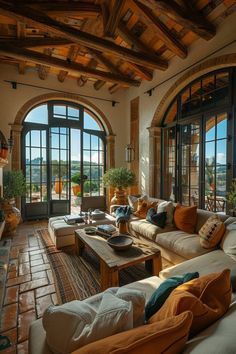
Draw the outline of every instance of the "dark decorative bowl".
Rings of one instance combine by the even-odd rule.
[[[114,250],[121,251],[119,250],[124,250],[128,249],[132,246],[133,242],[133,238],[127,235],[121,234],[119,235],[110,237],[107,241],[107,242],[111,248],[112,247]]]

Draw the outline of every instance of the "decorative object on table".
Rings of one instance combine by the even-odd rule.
[[[230,188],[230,192],[227,193],[227,201],[229,205],[229,213],[233,216],[235,216],[236,214],[236,180],[234,180]]]
[[[79,215],[66,215],[65,217],[64,215],[64,220],[67,224],[72,225],[73,225],[77,223],[83,223],[85,222],[83,217],[82,217]]]
[[[87,234],[92,235],[96,234],[97,228],[98,227],[92,226],[87,226],[89,227],[85,227],[84,230],[86,233]]]
[[[105,224],[103,225],[98,225],[97,228],[97,233],[108,237],[113,236],[117,231],[116,227],[110,224]]]
[[[104,219],[105,217],[105,212],[102,211],[98,209],[95,209],[95,210],[91,212],[91,216],[92,220],[97,220]],[[90,214],[90,211],[89,212]]]
[[[111,248],[112,247],[115,250],[120,251],[128,249],[132,246],[133,242],[133,241],[132,237],[126,235],[120,234],[119,235],[110,237],[107,241],[107,242]]]
[[[118,227],[119,231],[119,233],[124,234],[128,233],[128,222],[130,218],[130,216],[132,212],[132,210],[130,206],[121,206],[116,209],[116,223]]]
[[[81,193],[81,182],[86,181],[88,177],[85,175],[84,174],[82,178],[81,179],[81,175],[80,172],[78,172],[74,174],[71,178],[71,182],[73,183],[72,188],[74,195],[77,196],[80,191]]]
[[[112,168],[107,171],[103,176],[103,180],[105,187],[111,187],[115,188],[114,196],[111,200],[111,204],[115,204],[122,205],[127,204],[127,200],[126,193],[125,189],[136,184],[136,178],[134,172],[126,168],[122,167],[120,168]]]
[[[13,235],[16,231],[17,226],[21,219],[21,214],[19,210],[15,206],[15,198],[25,196],[26,190],[25,178],[21,170],[16,171],[10,171],[4,172],[3,177],[3,197],[0,201],[1,205],[1,209],[4,211],[6,224],[4,229],[3,236],[9,236]]]

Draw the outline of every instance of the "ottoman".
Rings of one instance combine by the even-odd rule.
[[[61,248],[67,246],[76,244],[75,243],[75,238],[74,234],[75,230],[80,229],[82,229],[87,226],[94,226],[106,224],[111,224],[115,225],[115,223],[116,219],[112,216],[108,214],[105,214],[105,218],[97,220],[92,220],[92,223],[89,224],[81,223],[71,225],[67,224],[64,220],[64,216],[60,216],[49,218],[48,229],[51,238],[57,248]]]

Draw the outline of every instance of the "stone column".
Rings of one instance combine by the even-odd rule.
[[[155,197],[160,197],[161,191],[161,128],[159,127],[150,127],[148,128],[149,132],[149,185],[149,195]]]
[[[112,168],[115,167],[115,135],[110,135],[106,136],[106,169]],[[110,201],[113,196],[114,192],[114,188],[107,188],[106,201],[107,209],[109,210],[110,205]]]
[[[13,142],[13,148],[11,154],[11,166],[12,170],[20,170],[21,168],[21,132],[23,128],[24,127],[20,124],[10,124],[11,126]]]

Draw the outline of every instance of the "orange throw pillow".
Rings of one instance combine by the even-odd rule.
[[[151,208],[155,208],[157,206],[157,202],[149,202],[146,200],[139,199],[138,202],[137,211],[133,214],[136,216],[140,218],[146,218],[148,210]]]
[[[231,302],[231,293],[230,270],[226,269],[220,273],[213,273],[193,280],[181,285],[174,290],[159,311],[151,317],[148,323],[153,323],[162,319],[177,315],[185,311],[191,311],[193,315],[193,319],[189,334],[194,335],[210,325],[224,315],[228,309]]]
[[[181,353],[188,338],[190,328],[192,320],[192,314],[189,310],[179,315],[162,320],[149,325],[144,325],[103,339],[89,344],[73,352],[73,354],[140,354],[147,354],[176,353]]]
[[[225,232],[225,225],[217,215],[214,215],[208,219],[207,220],[204,224],[199,231],[200,241],[200,243],[202,247],[207,249],[214,248],[221,240]]]
[[[174,222],[177,228],[185,232],[190,233],[194,233],[197,219],[197,206],[192,206],[188,207],[177,204],[174,214]]]

